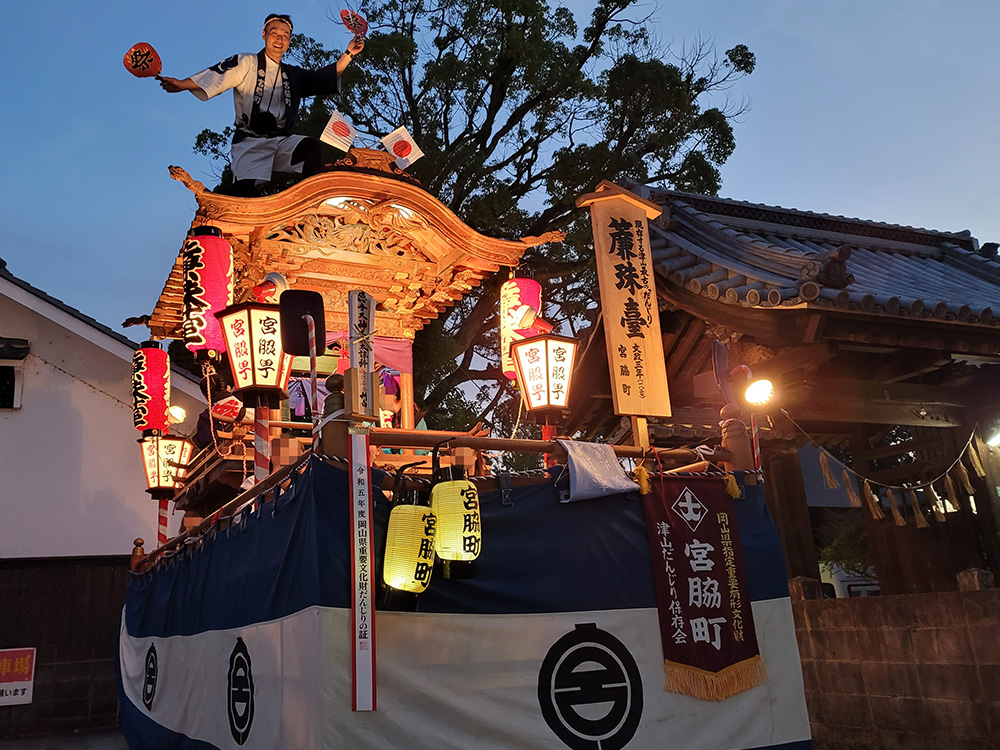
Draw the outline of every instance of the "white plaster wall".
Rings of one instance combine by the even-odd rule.
[[[156,542],[157,505],[146,492],[137,440],[141,436],[132,423],[130,381],[132,351],[124,344],[0,278],[0,336],[29,339],[32,351],[24,363],[21,409],[0,411],[0,558],[129,554],[134,537],[144,537],[150,550]],[[172,374],[172,402],[186,408],[189,417],[173,430],[181,435],[190,432],[203,405],[196,385]],[[170,531],[175,534],[181,514],[171,517]]]

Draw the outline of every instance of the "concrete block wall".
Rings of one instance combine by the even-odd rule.
[[[807,702],[816,750],[1000,750],[1000,590],[987,590],[828,600],[800,600],[793,603]]]

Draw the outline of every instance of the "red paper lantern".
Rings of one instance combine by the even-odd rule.
[[[195,229],[183,246],[183,298],[184,320],[182,328],[186,347],[197,355],[202,352],[219,352],[224,350],[225,345],[216,314],[231,305],[233,300],[233,261],[231,245],[222,237],[220,229],[204,226]]]
[[[502,367],[505,376],[512,381],[516,378],[516,370],[510,351],[511,343],[534,336],[542,332],[531,327],[523,327],[522,322],[528,309],[540,314],[542,301],[541,286],[536,280],[524,278],[511,278],[502,284],[500,292],[500,324]]]
[[[161,350],[157,342],[147,341],[134,353],[132,365],[132,393],[134,426],[146,435],[152,431],[166,432],[168,428],[168,412],[170,397],[170,372],[169,357],[166,351]]]

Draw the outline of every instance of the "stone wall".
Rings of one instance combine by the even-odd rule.
[[[112,726],[117,725],[117,692],[115,680],[115,653],[122,609],[124,605],[129,557],[116,557],[0,560],[0,648],[36,647],[36,667],[32,704],[0,707],[0,738],[5,738],[59,731]]]
[[[808,708],[816,750],[981,750],[1000,747],[1000,590],[982,590],[850,599],[793,601]]]

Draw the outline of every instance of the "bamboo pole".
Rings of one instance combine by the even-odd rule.
[[[475,436],[466,433],[424,430],[411,431],[380,428],[371,428],[369,435],[370,445],[381,447],[393,447],[430,448],[448,439],[451,447],[466,447],[475,449],[531,453],[554,453],[566,455],[556,441],[498,438]],[[626,458],[657,458],[664,463],[690,463],[700,460],[699,454],[689,449],[664,449],[652,447],[646,448],[628,445],[613,445],[616,456]],[[715,459],[723,461],[730,459],[729,451],[717,449]]]

